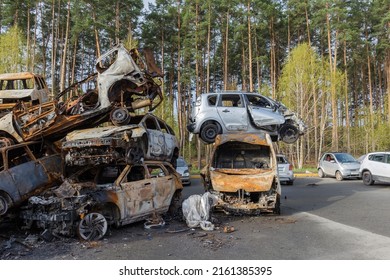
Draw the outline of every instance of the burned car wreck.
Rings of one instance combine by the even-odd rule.
[[[75,129],[94,127],[110,119],[117,125],[127,124],[129,112],[133,112],[140,108],[148,107],[150,111],[160,104],[163,98],[155,67],[150,60],[148,64],[143,60],[137,50],[127,51],[123,45],[118,45],[99,58],[96,63],[97,73],[92,74],[84,80],[76,83],[57,95],[53,101],[36,105],[32,105],[21,102],[16,105],[11,112],[3,116],[0,120],[0,146],[27,141],[45,139],[51,141],[56,141],[62,138],[69,132]],[[153,72],[148,71],[153,65]]]
[[[146,161],[142,163],[127,165],[101,165],[97,167],[86,167],[68,177],[60,187],[51,189],[40,196],[30,197],[28,205],[24,206],[20,215],[25,229],[36,228],[43,230],[43,235],[47,237],[60,235],[71,236],[77,235],[84,240],[99,240],[106,234],[108,226],[121,226],[135,222],[149,219],[153,220],[160,219],[162,214],[178,211],[181,204],[181,195],[182,185],[180,181],[180,177],[169,163],[156,161]]]
[[[281,186],[278,178],[276,157],[270,136],[266,133],[259,134],[230,134],[218,135],[211,151],[210,163],[203,168],[201,172],[201,177],[206,191],[218,196],[218,202],[215,208],[220,208],[230,213],[256,214],[265,213],[271,213],[280,214],[280,204]]]
[[[176,167],[176,160],[179,154],[179,146],[178,141],[172,128],[162,120],[150,113],[149,114],[132,116],[129,121],[129,125],[115,126],[106,126],[95,128],[74,131],[68,134],[62,145],[62,151],[64,156],[66,166],[78,166],[119,163],[135,163],[144,160],[152,160],[167,161]]]
[[[42,104],[48,102],[50,98],[50,92],[43,77],[34,73],[28,72],[22,72],[18,73],[12,73],[0,74],[0,118],[10,111],[20,102],[25,102],[33,104],[31,105]]]
[[[296,142],[300,136],[304,134],[306,127],[302,120],[300,120],[296,114],[280,103],[268,97],[256,93],[234,92],[220,92],[203,94],[199,96],[193,106],[187,129],[190,133],[198,134],[203,141],[208,144],[213,143],[217,134],[238,133],[257,133],[266,132],[270,134],[273,141],[278,141],[280,140],[289,144]]]
[[[25,202],[28,198],[41,192],[61,182],[62,176],[62,171],[61,158],[60,154],[54,153],[48,148],[37,142],[27,142],[19,144],[0,148],[0,220],[6,216],[13,209]]]

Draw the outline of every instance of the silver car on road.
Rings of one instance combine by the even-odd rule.
[[[360,164],[353,156],[348,153],[336,152],[332,153],[324,153],[320,159],[317,169],[318,169],[318,175],[322,178],[326,176],[334,177],[340,181],[346,178],[354,178],[356,179],[360,177],[359,170]]]
[[[200,138],[206,143],[213,143],[217,134],[235,133],[233,132],[257,133],[261,131],[269,133],[273,141],[281,140],[287,143],[293,143],[304,133],[305,127],[304,123],[292,112],[283,105],[272,99],[256,93],[232,92],[222,92],[218,93],[209,93],[200,95],[194,103],[187,128],[189,132],[200,135]]]

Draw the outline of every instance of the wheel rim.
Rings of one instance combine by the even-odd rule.
[[[102,238],[106,233],[107,229],[107,221],[103,215],[99,213],[88,213],[80,222],[78,228],[78,233],[80,237],[84,240],[98,240]]]
[[[366,184],[370,184],[371,180],[371,176],[369,172],[364,172],[363,175],[363,182]]]
[[[324,175],[323,171],[321,170],[323,169],[319,169],[318,172],[319,177],[321,177],[321,179]]]
[[[111,116],[111,120],[114,124],[115,125],[124,125],[128,124],[130,120],[130,116],[129,113],[126,108],[116,108],[112,111]]]
[[[291,144],[297,141],[299,137],[299,134],[297,129],[295,126],[287,124],[288,125],[283,125],[279,132],[281,137],[282,141],[288,144]]]
[[[206,130],[205,134],[208,139],[210,139],[210,140],[215,138],[217,134],[215,130],[216,129],[210,128]]]
[[[0,148],[7,147],[8,147],[14,144],[12,139],[5,137],[0,137]]]
[[[336,179],[339,181],[341,181],[343,178],[340,172],[338,170],[336,173]]]
[[[0,215],[4,215],[8,210],[8,203],[6,199],[4,197],[0,196]]]

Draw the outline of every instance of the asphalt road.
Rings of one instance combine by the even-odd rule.
[[[388,220],[390,209],[390,185],[365,186],[361,181],[351,180],[339,182],[331,178],[314,178],[297,178],[292,186],[282,185],[282,196],[281,215],[243,216],[230,216],[223,213],[212,213],[212,221],[216,226],[216,230],[209,232],[198,229],[192,230],[187,227],[184,221],[168,220],[164,227],[155,229],[145,229],[142,222],[111,230],[108,236],[102,241],[89,243],[81,242],[74,238],[58,240],[51,242],[37,242],[30,248],[23,247],[16,253],[11,250],[18,245],[14,242],[8,252],[3,250],[2,259],[34,259],[45,260],[49,259],[112,260],[206,260],[210,259],[221,260],[259,260],[351,260],[390,259],[390,224]],[[186,186],[183,193],[185,198],[193,194],[203,194],[199,179],[192,179],[192,186]],[[235,230],[226,234],[223,229],[228,226]]]

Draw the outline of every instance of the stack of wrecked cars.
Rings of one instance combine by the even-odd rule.
[[[179,145],[172,128],[162,120],[151,113],[163,100],[160,84],[161,72],[155,64],[150,51],[144,50],[144,57],[135,49],[129,51],[122,45],[118,45],[97,59],[96,66],[97,72],[74,84],[57,95],[53,100],[37,104],[17,101],[13,108],[0,119],[0,152],[13,160],[31,157],[30,163],[36,162],[34,168],[18,164],[13,167],[3,158],[3,168],[8,177],[30,168],[34,175],[30,176],[31,183],[28,189],[22,184],[15,183],[0,189],[0,218],[5,217],[8,209],[15,206],[20,206],[19,213],[24,229],[36,227],[41,229],[47,238],[57,235],[78,236],[85,240],[94,240],[102,238],[110,225],[119,226],[146,219],[163,222],[160,215],[170,211],[175,211],[180,203],[182,184],[174,166],[179,155]],[[14,147],[24,147],[33,143],[37,154],[27,151],[21,156],[10,156]],[[139,114],[138,109],[145,109],[150,112]]]
[[[280,205],[281,189],[275,151],[273,146],[275,142],[280,141],[291,144],[297,141],[300,136],[304,134],[306,127],[302,120],[297,115],[282,104],[268,97],[259,94],[233,91],[229,92],[209,93],[200,95],[194,103],[187,128],[190,133],[199,134],[200,139],[207,144],[213,144],[208,162],[201,172],[201,176],[205,190],[214,195],[217,199],[213,209],[221,209],[226,212],[241,214],[252,214],[271,213],[280,214]]]

